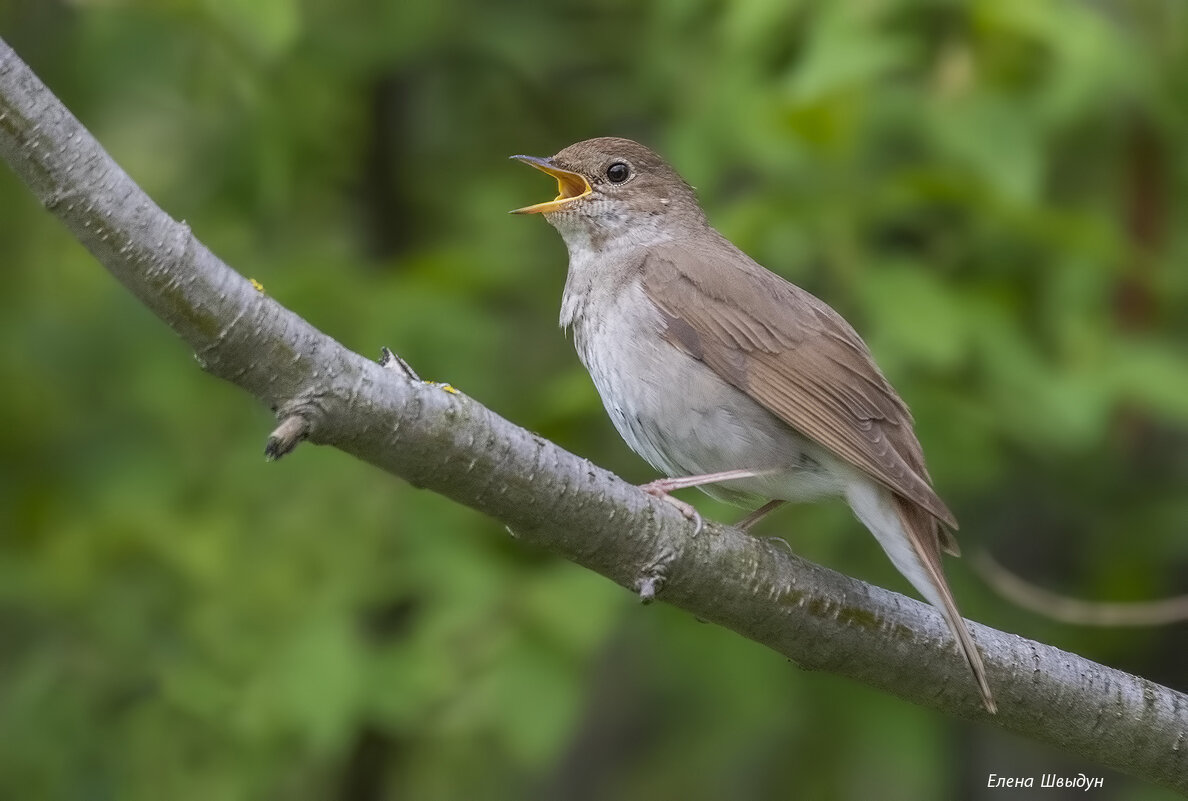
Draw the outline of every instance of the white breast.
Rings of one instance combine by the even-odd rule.
[[[589,372],[616,429],[631,448],[662,473],[671,476],[689,476],[734,469],[774,469],[773,475],[705,489],[710,494],[730,500],[752,502],[754,497],[802,500],[840,493],[841,487],[822,463],[832,464],[833,458],[783,424],[756,402],[718,377],[708,367],[663,339],[664,320],[634,276],[621,276],[619,281],[586,279],[610,277],[593,271],[593,264],[572,264],[563,304],[562,322],[572,325],[577,353]]]

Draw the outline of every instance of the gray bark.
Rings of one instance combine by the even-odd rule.
[[[497,416],[473,399],[352,353],[253,286],[196,240],[187,225],[172,219],[148,198],[3,41],[0,41],[0,154],[36,196],[121,283],[193,348],[203,369],[237,385],[276,411],[282,424],[269,443],[273,453],[284,453],[303,435],[313,442],[334,446],[420,487],[431,489],[501,521],[520,538],[546,548],[647,597],[652,595],[776,650],[803,668],[849,676],[923,706],[1002,727],[1158,784],[1188,792],[1188,696],[1046,645],[972,623],[1001,712],[988,716],[939,614],[924,604],[807,562],[766,541],[709,522],[698,535],[680,513],[606,471]]]

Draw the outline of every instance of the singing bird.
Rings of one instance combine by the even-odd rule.
[[[740,524],[745,529],[781,503],[841,496],[883,547],[893,564],[943,616],[975,678],[986,709],[997,711],[982,662],[942,571],[941,552],[958,553],[950,532],[958,523],[932,487],[909,410],[877,366],[866,344],[846,320],[821,300],[762,267],[710,226],[690,186],[657,153],[629,139],[606,137],[577,142],[549,158],[513,156],[553,177],[559,186],[556,199],[515,210],[517,214],[540,213],[564,238],[570,259],[560,315],[616,429],[632,450],[668,477],[644,486],[649,492],[666,497],[674,489],[697,486],[713,497],[758,508]],[[692,507],[670,498],[687,513]]]

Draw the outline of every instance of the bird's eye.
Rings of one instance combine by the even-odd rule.
[[[626,181],[630,175],[630,171],[628,165],[622,162],[614,162],[607,168],[606,173],[607,178],[613,183],[617,184]]]

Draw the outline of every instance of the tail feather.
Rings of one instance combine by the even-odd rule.
[[[976,680],[985,707],[993,715],[997,710],[986,675],[982,658],[957,607],[943,572],[941,561],[941,547],[954,541],[949,537],[942,537],[938,522],[923,508],[895,494],[893,498],[900,522],[925,573],[926,586],[914,576],[905,573],[917,588],[942,614]]]
[[[941,549],[952,552],[956,544],[940,527],[939,523],[927,510],[862,476],[849,483],[846,492],[847,501],[858,518],[878,540],[895,566],[927,600],[940,611],[974,677],[986,709],[993,714],[997,711],[981,656],[959,612],[942,570]]]
[[[941,549],[944,553],[957,557],[961,556],[960,548],[954,536],[943,524],[937,523],[936,528],[938,541]]]

